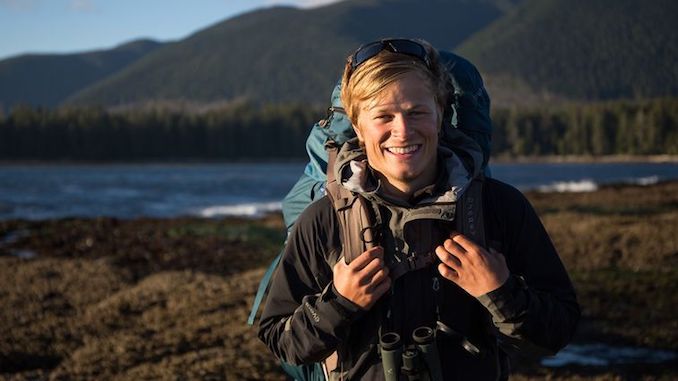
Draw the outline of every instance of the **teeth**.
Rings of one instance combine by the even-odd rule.
[[[418,149],[419,145],[409,145],[411,146],[399,147],[389,147],[388,150],[389,152],[397,154],[406,154],[414,151]]]

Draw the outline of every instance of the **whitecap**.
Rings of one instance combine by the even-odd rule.
[[[585,180],[573,181],[555,182],[549,185],[543,185],[538,187],[539,192],[590,192],[598,190],[598,184],[592,180],[588,179],[583,179]]]
[[[259,203],[253,202],[255,203],[248,203],[232,205],[223,205],[207,207],[197,211],[196,214],[202,217],[209,218],[224,216],[260,217],[268,213],[282,211],[282,202],[273,202]]]
[[[641,178],[631,179],[626,182],[628,183],[643,186],[647,186],[657,184],[659,181],[659,176],[654,175],[656,176],[639,177]]]

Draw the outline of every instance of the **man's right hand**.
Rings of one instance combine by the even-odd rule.
[[[382,247],[374,247],[364,252],[349,264],[346,264],[342,257],[338,260],[333,269],[333,280],[335,288],[339,294],[365,310],[369,310],[383,294],[387,292],[390,288],[391,282],[388,275],[389,270],[385,265],[384,256]]]

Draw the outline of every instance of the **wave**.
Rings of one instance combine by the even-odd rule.
[[[594,191],[598,189],[598,184],[592,180],[588,179],[577,181],[555,182],[549,185],[544,185],[537,187],[538,191],[543,192],[589,192]]]
[[[248,203],[232,205],[226,205],[212,206],[197,210],[196,214],[202,217],[209,218],[228,216],[250,217],[254,218],[261,217],[268,213],[282,211],[282,202],[254,202],[252,203]]]
[[[654,175],[656,176],[651,176],[638,178],[634,179],[630,179],[626,181],[627,183],[632,184],[644,186],[652,185],[657,184],[660,180],[659,176]]]
[[[537,190],[541,192],[557,192],[561,193],[566,192],[587,192],[596,191],[601,184],[590,179],[584,179],[576,181],[570,181],[554,182],[550,184],[538,186]],[[657,184],[660,180],[659,176],[653,175],[655,176],[651,176],[636,178],[629,178],[617,181],[617,183],[643,186],[647,186]]]

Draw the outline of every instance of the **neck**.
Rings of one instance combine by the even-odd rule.
[[[417,190],[407,184],[395,184],[388,182],[383,176],[381,180],[382,190],[385,195],[391,198],[403,201],[408,201]]]
[[[384,195],[397,200],[405,201],[409,201],[416,192],[434,183],[436,179],[437,171],[434,170],[426,175],[413,180],[414,181],[396,181],[388,179],[380,173],[377,172],[377,176],[380,178],[381,188]]]

